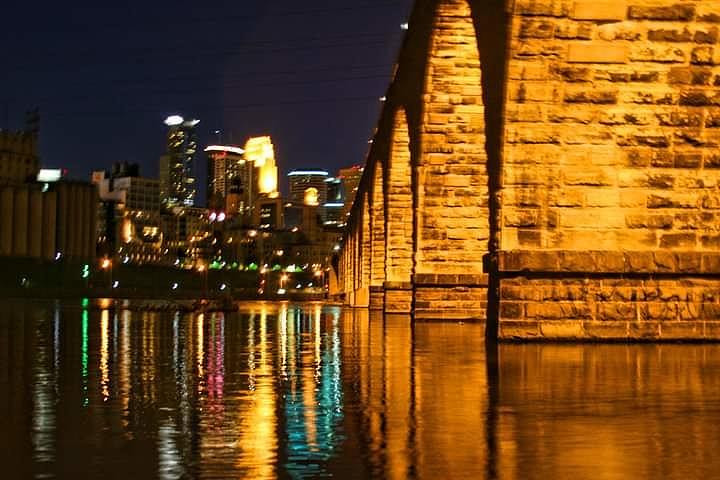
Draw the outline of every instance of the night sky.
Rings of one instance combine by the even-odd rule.
[[[302,2],[286,0],[242,0],[231,2],[154,0],[142,2],[132,0],[107,6],[81,2],[13,2],[3,6],[0,94],[0,126],[16,130],[24,126],[25,111],[37,105],[41,112],[40,153],[42,166],[70,168],[71,177],[87,179],[92,169],[108,169],[116,161],[138,162],[143,175],[156,177],[165,139],[164,117],[175,113],[202,120],[198,127],[201,146],[219,141],[213,131],[222,130],[221,142],[243,144],[248,136],[266,134],[272,135],[281,172],[280,186],[286,192],[286,173],[292,168],[319,167],[335,172],[337,168],[363,162],[381,105],[404,32],[399,28],[408,18],[413,0],[314,0]],[[204,184],[205,160],[202,154],[195,169]]]

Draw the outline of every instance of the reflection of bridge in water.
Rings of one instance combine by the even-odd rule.
[[[488,320],[491,338],[720,339],[720,181],[718,81],[714,51],[720,7],[716,2],[557,0],[417,0],[372,144],[352,213],[339,264],[339,287],[349,305],[412,315],[417,319]]]

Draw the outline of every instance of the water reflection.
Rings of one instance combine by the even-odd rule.
[[[481,324],[414,324],[405,316],[383,316],[319,305],[251,304],[239,314],[132,313],[106,305],[15,302],[3,303],[0,318],[0,412],[4,420],[0,438],[0,453],[8,478],[48,477],[273,478],[491,478],[514,479],[567,478],[711,478],[720,467],[716,456],[720,443],[716,428],[720,418],[720,346],[709,345],[504,345],[486,351]]]

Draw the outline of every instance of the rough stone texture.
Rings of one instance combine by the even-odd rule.
[[[368,160],[361,191],[383,188],[382,201],[371,195],[371,215],[385,214],[385,310],[414,308],[415,318],[476,318],[498,311],[501,338],[590,339],[715,339],[719,334],[717,294],[720,280],[720,1],[642,0],[417,0]],[[353,209],[340,264],[342,275],[363,276],[363,205],[359,199]],[[485,273],[501,284],[500,298],[487,304],[487,287],[476,282]],[[625,300],[602,297],[608,284],[630,292]],[[348,303],[358,305],[358,281],[345,281]],[[572,288],[572,298],[546,296],[545,291]],[[694,296],[676,300],[666,292],[685,289]],[[407,282],[411,287],[388,292],[388,282]],[[657,297],[648,296],[653,282],[663,282]],[[378,231],[371,249],[377,251]],[[373,177],[382,171],[384,183]],[[371,284],[381,277],[373,272]]]
[[[384,289],[384,311],[391,314],[398,313],[402,313],[406,314],[412,312],[413,294],[413,287],[411,283],[393,282],[386,282]]]
[[[488,230],[487,173],[487,156],[485,150],[485,121],[482,95],[479,51],[468,2],[456,1],[439,2],[431,35],[431,40],[426,73],[421,138],[421,153],[417,167],[418,184],[416,273],[482,273],[482,257],[487,251]]]
[[[720,340],[720,282],[716,279],[686,277],[681,280],[674,278],[596,278],[558,279],[517,277],[504,279],[501,283],[500,339],[532,339],[561,340],[626,338],[640,340]]]

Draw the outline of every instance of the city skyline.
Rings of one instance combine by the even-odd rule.
[[[0,129],[21,130],[25,111],[39,106],[41,116],[39,154],[43,166],[68,168],[73,177],[85,178],[87,172],[121,161],[139,163],[145,176],[158,177],[157,159],[164,151],[164,118],[176,114],[199,119],[198,144],[237,144],[252,136],[268,135],[275,139],[281,178],[294,168],[316,166],[332,170],[363,162],[395,59],[403,34],[400,25],[406,21],[411,1],[394,2],[370,2],[357,5],[318,1],[301,9],[290,2],[275,2],[271,8],[258,2],[211,9],[189,4],[166,10],[161,4],[150,6],[128,5],[123,11],[109,7],[42,6],[31,9],[17,5],[10,6],[9,17],[33,20],[10,27],[0,34],[7,46],[2,58],[8,74],[0,80]],[[196,173],[199,186],[204,187],[202,167]]]

